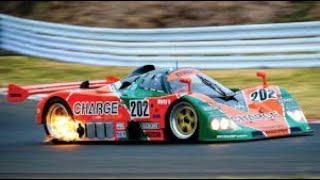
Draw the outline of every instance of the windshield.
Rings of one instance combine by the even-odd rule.
[[[202,73],[196,73],[198,74],[193,74],[189,76],[192,82],[192,91],[195,93],[201,93],[206,95],[210,97],[223,97],[234,96],[235,93],[229,89],[225,87],[213,79],[206,75]],[[180,82],[179,79],[174,79],[170,81],[169,80],[169,85],[172,92],[173,93],[184,93],[188,91],[187,86],[187,84],[185,83]]]

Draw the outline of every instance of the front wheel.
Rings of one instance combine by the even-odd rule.
[[[79,138],[78,127],[80,125],[73,120],[72,113],[67,103],[63,100],[59,98],[54,98],[50,100],[49,100],[46,106],[45,107],[43,115],[44,125],[46,132],[48,136],[53,142],[58,141],[68,142],[77,140]]]
[[[183,141],[188,141],[195,140],[196,136],[197,136],[198,124],[198,119],[196,111],[190,103],[183,101],[176,103],[172,108],[170,113],[169,118],[170,131],[173,137],[173,139]]]

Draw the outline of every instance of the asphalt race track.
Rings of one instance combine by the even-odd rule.
[[[252,177],[320,177],[320,124],[311,124],[315,131],[314,135],[254,141],[238,143],[209,143],[187,144],[143,143],[138,144],[130,143],[106,143],[64,144],[56,145],[44,142],[45,138],[43,127],[37,125],[35,119],[36,101],[31,100],[17,104],[6,102],[4,96],[0,95],[0,165],[0,178],[117,178],[195,178]]]

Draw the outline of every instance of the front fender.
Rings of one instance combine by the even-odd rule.
[[[197,112],[197,113],[199,120],[199,138],[198,136],[199,141],[226,141],[243,140],[247,140],[264,138],[264,135],[258,131],[249,127],[244,126],[239,124],[237,124],[240,128],[237,130],[213,130],[211,127],[211,122],[213,119],[217,119],[228,118],[226,114],[218,107],[215,107],[204,101],[196,97],[187,95],[180,98],[183,99],[191,103],[194,107]]]
[[[299,105],[292,95],[283,88],[279,87],[280,93],[281,93],[281,97],[278,100],[278,102],[282,104],[284,112],[285,117],[290,127],[300,127],[303,132],[309,132],[311,129],[306,118],[305,117],[301,107]],[[296,114],[293,112],[300,112],[302,117],[301,116],[301,120],[297,121],[293,115]]]
[[[197,113],[199,121],[199,140],[207,139],[209,137],[215,137],[217,136],[217,132],[212,131],[211,126],[210,128],[210,123],[213,118],[221,118],[226,117],[225,113],[222,112],[219,107],[214,107],[208,103],[198,98],[193,96],[186,95],[180,98],[183,99],[191,103],[195,109]]]

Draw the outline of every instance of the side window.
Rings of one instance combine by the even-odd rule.
[[[146,88],[150,87],[151,80],[152,74],[149,73],[149,74],[143,77],[140,78],[143,78],[142,82],[141,82],[139,87],[143,89],[148,89]]]
[[[164,76],[162,73],[149,73],[144,79],[142,83],[141,81],[140,87],[147,90],[152,90],[162,92],[164,92],[163,80]]]

